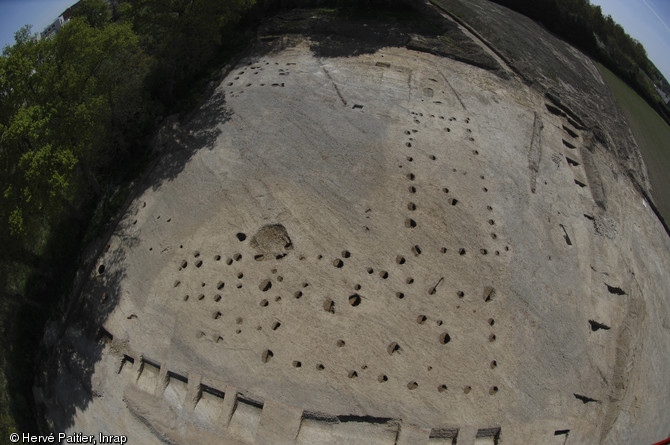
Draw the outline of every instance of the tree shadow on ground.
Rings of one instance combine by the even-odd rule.
[[[366,54],[372,54],[384,47],[401,47],[406,45],[413,35],[437,36],[445,29],[446,23],[429,10],[423,10],[417,7],[398,4],[394,8],[382,10],[365,7],[346,7],[331,9],[320,8],[314,9],[296,9],[276,15],[265,20],[259,28],[260,36],[295,34],[308,35],[312,42],[311,49],[316,57],[350,57]]]
[[[218,85],[212,83],[205,96],[204,102],[180,125],[176,115],[167,118],[154,139],[153,146],[157,158],[153,165],[147,169],[142,182],[156,191],[165,181],[172,181],[180,174],[197,151],[205,149],[209,150],[213,149],[225,123],[229,121],[234,113],[226,107],[225,93],[214,88]]]
[[[284,49],[300,39],[278,39],[278,36],[295,35],[308,36],[311,42],[310,48],[317,58],[353,57],[365,54],[373,54],[385,47],[402,47],[443,57],[447,57],[485,69],[500,72],[501,68],[495,59],[485,52],[482,48],[463,32],[455,22],[440,15],[436,9],[426,5],[416,4],[410,6],[398,4],[395,9],[378,11],[363,7],[354,7],[335,9],[297,9],[279,14],[267,19],[259,29],[261,43],[268,41],[271,45],[258,45],[267,51]]]
[[[96,366],[102,359],[105,349],[110,343],[111,337],[102,327],[111,313],[116,309],[121,297],[122,285],[127,275],[125,268],[126,256],[139,242],[131,219],[120,217],[120,222],[113,231],[120,243],[112,247],[107,244],[80,270],[75,278],[70,303],[62,320],[47,323],[38,358],[34,388],[35,408],[40,428],[45,431],[64,431],[73,426],[77,413],[85,410],[94,399],[101,396],[92,379]],[[157,190],[164,182],[176,179],[196,153],[201,149],[212,150],[225,124],[232,116],[232,112],[226,108],[225,94],[215,88],[218,84],[212,83],[202,103],[181,124],[176,115],[166,119],[152,142],[155,159],[145,172],[127,201],[127,206],[148,189]]]
[[[113,251],[109,245],[104,249],[104,263],[98,263],[98,259],[91,262],[86,272],[80,271],[75,280],[74,290],[80,287],[79,292],[72,297],[70,306],[61,322],[54,321],[47,323],[41,349],[38,356],[34,392],[37,413],[42,431],[64,431],[73,426],[77,412],[85,410],[93,399],[102,395],[93,385],[92,378],[96,365],[101,359],[108,340],[103,334],[102,325],[119,303],[121,295],[121,284],[126,276],[124,265],[127,250],[135,246],[138,241],[136,237],[127,237]]]
[[[110,344],[111,336],[102,327],[121,299],[122,285],[127,276],[125,267],[127,254],[140,242],[132,225],[132,220],[119,215],[119,222],[113,230],[119,243],[113,246],[101,244],[101,249],[88,260],[83,259],[84,264],[75,277],[69,305],[62,320],[47,322],[38,355],[33,391],[38,425],[42,431],[64,431],[74,426],[77,413],[85,410],[94,399],[102,396],[93,381],[96,366],[102,359],[106,349]],[[180,123],[177,115],[166,118],[152,141],[153,159],[126,201],[126,207],[149,189],[157,190],[164,182],[176,179],[196,153],[201,149],[212,150],[225,124],[233,115],[227,108],[224,92],[216,89],[218,82],[212,81],[199,106]]]

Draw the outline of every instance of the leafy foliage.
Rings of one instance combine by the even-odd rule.
[[[141,36],[143,45],[156,59],[151,83],[156,88],[155,92],[162,101],[168,104],[174,103],[177,95],[186,88],[185,83],[192,80],[221,47],[226,30],[231,28],[253,4],[253,0],[228,0],[224,2],[209,0],[137,0],[132,3],[132,8],[126,11],[126,17],[131,20],[137,33]]]
[[[69,211],[72,217],[77,213],[72,210],[85,204],[89,194],[100,195],[102,191],[99,181],[100,170],[119,159],[119,151],[128,145],[120,137],[129,123],[126,116],[141,112],[144,105],[134,97],[142,97],[142,83],[147,71],[146,59],[130,26],[126,24],[109,23],[101,28],[91,27],[85,19],[74,19],[52,39],[36,41],[29,37],[27,29],[19,31],[15,45],[6,49],[0,61],[0,69],[3,74],[0,84],[3,106],[0,112],[0,165],[2,169],[2,210],[0,214],[3,234],[28,239],[43,225],[63,211]]]
[[[72,8],[72,19],[51,38],[35,39],[27,26],[16,33],[14,45],[5,47],[0,58],[0,245],[0,324],[5,340],[0,348],[0,432],[34,430],[34,420],[29,412],[34,350],[38,345],[42,324],[70,283],[80,245],[91,221],[99,223],[100,216],[93,217],[96,206],[107,216],[120,206],[133,174],[137,174],[148,155],[147,144],[161,115],[172,110],[174,105],[192,92],[189,86],[207,71],[216,55],[235,46],[237,25],[245,13],[253,4],[254,0],[140,0],[113,2],[113,9],[103,0],[83,0]],[[30,312],[33,322],[19,323],[16,316]]]

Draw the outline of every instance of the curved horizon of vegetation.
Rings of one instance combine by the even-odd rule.
[[[622,26],[616,23],[610,15],[604,16],[600,6],[590,4],[590,0],[491,0],[541,23],[550,31],[569,42],[599,61],[630,86],[670,125],[670,105],[664,102],[655,89],[655,84],[667,94],[670,94],[670,83],[649,59],[643,45],[628,35]]]
[[[383,11],[388,7],[416,5],[410,0],[119,0],[108,4],[102,0],[83,0],[74,11],[73,18],[51,38],[37,40],[26,27],[16,33],[14,44],[3,49],[0,61],[0,242],[0,331],[4,340],[0,348],[0,438],[17,431],[35,431],[37,427],[32,396],[35,361],[45,323],[62,315],[66,297],[74,278],[80,251],[85,243],[101,235],[122,206],[136,177],[145,169],[151,158],[150,140],[165,116],[190,111],[198,102],[208,81],[233,57],[249,45],[257,20],[271,13],[297,7],[365,7],[367,12]],[[639,72],[625,67],[647,67],[646,55],[635,46],[628,48],[624,38],[620,51],[631,63],[620,69],[636,78]],[[578,38],[588,42],[583,18],[563,8],[560,22],[575,20]],[[586,0],[571,0],[566,4],[580,6]],[[602,41],[609,42],[620,38],[618,32]],[[555,0],[537,0],[538,5]],[[598,20],[593,10],[589,19]],[[515,0],[496,0],[504,4]]]
[[[604,66],[599,65],[603,78],[614,94],[629,124],[631,130],[639,146],[647,167],[655,203],[665,223],[670,220],[670,177],[666,174],[670,166],[670,126],[627,84]]]

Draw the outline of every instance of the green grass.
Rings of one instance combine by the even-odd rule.
[[[339,11],[338,10],[337,8],[317,8],[313,10],[314,15],[325,16],[333,16],[337,15]]]
[[[449,37],[445,35],[443,35],[438,38],[444,43],[451,46],[457,46],[456,42],[452,39]]]
[[[670,128],[660,116],[633,90],[613,73],[603,66],[598,64],[605,81],[614,93],[628,121],[634,136],[639,146],[648,171],[653,190],[652,191],[653,197],[659,210],[666,222],[670,223]]]
[[[288,33],[295,32],[299,25],[299,22],[294,20],[295,21],[288,20],[287,21],[281,24],[280,27],[281,30]]]

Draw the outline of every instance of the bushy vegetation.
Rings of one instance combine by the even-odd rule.
[[[589,0],[492,0],[498,3],[515,10],[541,23],[554,33],[560,36],[597,59],[630,85],[639,94],[670,124],[670,109],[663,101],[654,89],[654,83],[665,91],[670,93],[670,86],[667,81],[649,59],[642,44],[629,36],[619,24],[615,23],[611,16],[603,16],[600,6],[591,5]]]
[[[121,204],[128,184],[147,162],[148,141],[163,116],[184,110],[195,102],[202,80],[230,54],[242,47],[246,34],[238,29],[239,22],[255,0],[138,0],[106,3],[101,0],[85,0],[79,3],[71,20],[51,38],[36,40],[27,27],[16,33],[14,45],[5,47],[0,58],[0,246],[0,330],[3,340],[0,350],[0,437],[6,438],[11,430],[35,431],[35,421],[31,417],[33,362],[46,318],[58,314],[58,301],[72,281],[77,256],[85,233],[95,229],[90,222],[105,223]]]

